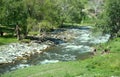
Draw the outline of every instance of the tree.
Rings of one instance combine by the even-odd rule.
[[[59,20],[60,25],[62,25],[62,24],[67,22],[68,23],[80,23],[84,15],[83,14],[82,10],[84,7],[84,6],[81,2],[81,0],[56,0],[56,1],[55,5],[57,9],[56,13],[57,11],[57,17],[58,15],[57,19]]]
[[[84,9],[84,5],[82,4],[80,0],[73,0],[75,1],[71,0],[71,6],[73,6],[71,12],[70,13],[71,19],[72,21],[70,22],[81,23],[82,19],[84,16],[84,12],[81,11]]]
[[[112,37],[116,35],[117,34],[118,34],[118,33],[120,30],[120,0],[111,0],[107,2],[107,10],[106,8],[108,18],[107,23],[108,24],[110,29],[109,29]],[[117,35],[117,36],[118,36],[118,35]]]
[[[7,27],[16,28],[14,27],[19,26],[20,29],[21,27],[21,32],[16,34],[20,34],[21,33],[26,34],[26,28],[25,24],[26,26],[27,13],[25,9],[22,8],[24,8],[23,1],[21,0],[6,0],[8,1],[3,0],[2,3],[3,1],[1,12],[2,10],[1,17],[2,15],[1,19],[2,21],[0,23],[1,24]],[[20,39],[20,37],[17,38]],[[21,35],[16,35],[19,36]]]
[[[106,0],[105,9],[105,13],[103,15],[104,18],[100,21],[102,21],[102,24],[100,26],[103,30],[105,32],[109,32],[111,34],[111,38],[113,38],[119,36],[118,34],[120,31],[120,0]]]
[[[38,25],[38,29],[40,23],[45,26],[46,30],[48,28],[53,28],[57,26],[61,25],[66,22],[69,23],[80,23],[82,19],[83,15],[82,9],[84,8],[84,7],[81,2],[81,0],[49,0],[0,0],[0,24],[6,27],[6,28],[10,27],[11,28],[17,28],[16,31],[19,40],[21,34],[25,36],[28,35],[26,34],[34,28],[32,27],[37,27],[34,25]],[[0,32],[2,36],[2,34],[4,32]],[[46,23],[48,27],[46,28]],[[44,27],[40,27],[43,28],[45,28]],[[48,25],[49,24],[51,25]]]

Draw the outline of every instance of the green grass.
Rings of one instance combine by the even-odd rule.
[[[0,37],[0,45],[3,45],[15,42],[17,42],[17,39],[14,37],[8,36],[4,36],[6,37]]]
[[[113,53],[115,54],[104,55],[106,56],[101,56],[97,57],[97,56],[93,58],[82,61],[78,61],[66,62],[61,62],[54,64],[50,64],[35,66],[23,69],[22,69],[8,73],[0,77],[107,77],[116,76],[120,76],[120,66],[119,68],[120,62],[120,58],[119,56],[120,54],[117,54]]]
[[[49,64],[41,65],[34,66],[22,69],[21,69],[7,73],[1,76],[2,77],[120,77],[120,55],[119,57],[120,53],[120,38],[116,38],[118,39],[113,40],[108,43],[104,44],[102,44],[103,47],[112,46],[111,48],[111,52],[110,54],[102,55],[97,55],[88,59],[79,61],[62,62],[57,63],[53,64]]]
[[[120,38],[115,38],[117,39],[111,40],[108,42],[104,44],[98,45],[99,48],[101,45],[101,48],[100,50],[103,51],[101,49],[104,49],[108,47],[109,47],[109,48],[112,54],[113,53],[120,53]]]

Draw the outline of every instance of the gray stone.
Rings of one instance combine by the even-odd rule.
[[[19,58],[26,57],[30,57],[32,53],[33,56],[35,53],[42,53],[40,52],[48,47],[48,45],[43,44],[39,44],[32,42],[30,45],[26,43],[12,43],[8,45],[6,45],[0,46],[0,63],[10,63],[15,60]]]
[[[0,57],[0,64],[8,63],[6,59],[4,57]]]

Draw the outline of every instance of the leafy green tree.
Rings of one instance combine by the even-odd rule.
[[[108,24],[110,29],[109,29],[112,36],[115,36],[117,33],[118,35],[118,33],[120,30],[120,0],[111,0],[107,2],[107,7],[108,5],[107,9],[107,13],[108,19],[107,24]]]
[[[3,0],[3,5],[1,11],[2,9],[2,14],[1,12],[2,16],[1,21],[2,19],[1,24],[6,26],[7,27],[11,27],[16,28],[14,27],[18,26],[22,29],[20,29],[21,31],[18,36],[18,39],[20,39],[19,35],[20,37],[20,33],[24,33],[22,34],[26,35],[26,25],[27,13],[25,9],[22,8],[24,8],[23,1],[21,0],[6,0],[8,1]],[[16,30],[18,30],[17,28]]]
[[[27,20],[27,26],[26,24],[27,28],[27,33],[29,33],[31,31],[35,31],[36,26],[37,24],[37,20],[30,17],[28,17]]]
[[[0,24],[6,27],[6,28],[11,27],[9,28],[14,28],[16,27],[18,39],[20,39],[21,34],[25,36],[27,35],[27,33],[36,27],[36,24],[40,29],[39,25],[42,25],[41,28],[45,28],[47,31],[47,28],[51,28],[58,27],[60,25],[61,25],[66,22],[69,23],[80,23],[84,14],[83,14],[82,10],[84,7],[84,5],[82,5],[81,0],[49,0],[0,0]],[[4,32],[0,32],[1,34]]]
[[[80,0],[73,0],[75,1],[71,0],[71,6],[73,6],[72,9],[71,14],[70,12],[71,18],[72,21],[70,22],[80,23],[81,22],[83,17],[84,17],[84,12],[81,11],[84,9],[84,5],[82,4]]]
[[[82,9],[84,8],[84,5],[82,5],[81,0],[73,0],[75,1],[71,0],[56,0],[56,4],[55,2],[56,5],[55,5],[57,8],[57,16],[59,17],[57,17],[59,21],[59,24],[62,25],[62,24],[67,22],[68,23],[74,23],[72,22],[76,23],[80,23],[82,19],[83,15]]]
[[[104,32],[107,32],[111,34],[111,38],[117,37],[120,35],[118,35],[120,31],[120,0],[106,0],[105,9],[105,11],[103,15],[101,16],[104,18],[101,18],[101,22],[99,26],[99,27],[103,29]]]

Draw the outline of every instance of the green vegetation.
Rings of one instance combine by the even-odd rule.
[[[119,62],[120,58],[119,56],[120,54],[120,46],[119,48],[120,42],[120,38],[118,38],[114,40],[109,42],[109,43],[102,44],[102,46],[106,48],[107,46],[111,46],[111,52],[109,54],[101,55],[97,55],[85,60],[79,61],[62,62],[61,62],[54,64],[49,64],[33,66],[28,68],[16,70],[17,71],[13,71],[9,73],[7,73],[1,76],[2,77],[17,77],[15,76],[20,77],[113,77],[111,76],[119,77],[120,75],[120,60]]]
[[[6,0],[0,0],[0,11],[1,9],[0,16],[0,35],[2,36],[4,32],[15,33],[17,34],[18,39],[20,39],[21,35],[25,37],[32,31],[33,32],[39,32],[42,30],[49,31],[50,29],[63,26],[63,23],[80,24],[95,24],[105,32],[107,31],[108,32],[111,34],[111,37],[115,37],[120,35],[120,21],[119,23],[120,17],[120,0],[105,0],[107,1],[101,0],[61,0],[31,0],[33,1],[25,0],[10,0],[4,1]],[[18,27],[18,29],[14,29],[16,28],[17,25]]]
[[[115,38],[114,40],[110,40],[108,43],[102,44],[102,48],[106,48],[109,47],[113,54],[114,53],[119,53],[120,51],[120,46],[119,48],[120,44],[120,38]]]
[[[16,38],[15,37],[5,36],[4,37],[0,37],[0,45],[3,45],[15,42],[18,42]]]
[[[120,75],[120,56],[119,58],[120,52],[120,37],[119,39],[120,33],[120,0],[0,0],[0,11],[1,9],[0,16],[0,45],[7,44],[13,42],[17,42],[16,38],[9,36],[8,37],[4,36],[4,33],[9,33],[13,36],[15,32],[19,39],[21,35],[27,36],[27,34],[36,35],[40,32],[43,31],[49,31],[54,28],[58,27],[62,27],[63,25],[74,26],[70,24],[95,24],[97,25],[97,29],[101,29],[103,33],[107,32],[111,34],[111,38],[115,39],[109,41],[109,42],[104,44],[98,45],[99,55],[97,55],[88,59],[81,61],[61,62],[54,64],[50,64],[34,66],[28,68],[17,70],[3,75],[0,77],[119,77]],[[109,47],[111,52],[109,53],[111,54],[102,55],[100,54],[102,50],[102,49]],[[29,39],[25,39],[24,42],[29,42]],[[15,29],[16,26],[18,26],[18,29]],[[119,37],[117,38],[113,38],[115,37]]]
[[[50,29],[52,28],[61,26],[62,24],[66,22],[69,23],[79,23],[81,22],[83,17],[84,17],[84,12],[83,14],[82,9],[84,9],[84,4],[79,0],[68,0],[70,1],[64,0],[32,0],[33,1],[25,0],[10,0],[4,1],[6,0],[0,0],[0,11],[1,9],[0,17],[0,31],[1,37],[5,31],[5,29],[1,29],[3,28],[1,26],[5,26],[7,28],[9,27],[15,29],[13,30],[17,35],[19,41],[21,35],[27,36],[27,34],[31,31],[39,31],[44,28],[44,30],[48,30],[48,32],[50,27]],[[7,31],[11,32],[10,30]],[[42,26],[39,25],[42,24]]]
[[[10,0],[4,1],[6,0],[0,0],[0,11],[1,9],[0,16],[0,35],[2,36],[4,32],[11,33],[16,33],[18,40],[20,39],[21,35],[28,36],[26,35],[30,33],[28,32],[41,32],[39,31],[44,30],[46,31],[50,29],[63,26],[63,23],[80,24],[95,24],[97,18],[101,13],[97,11],[101,11],[101,7],[103,3],[102,2],[104,1],[100,0],[90,0],[92,1],[84,0],[48,0],[31,0],[33,1],[25,0]],[[42,25],[42,26],[39,25],[43,24]]]
[[[98,24],[99,28],[101,28],[101,30],[104,30],[102,31],[107,32],[111,34],[111,38],[118,37],[120,36],[120,0],[106,0],[105,3],[104,9],[105,9],[103,13],[100,17],[100,21],[98,21],[99,26]]]

